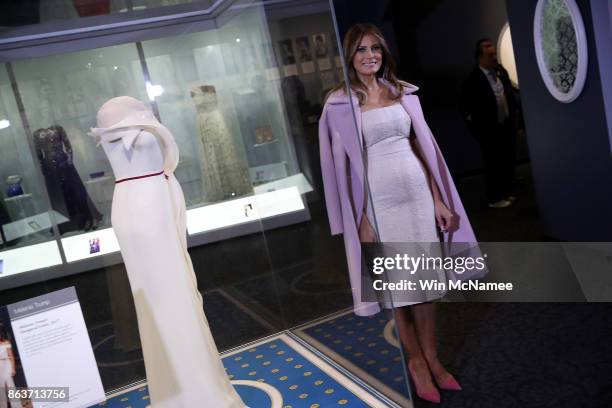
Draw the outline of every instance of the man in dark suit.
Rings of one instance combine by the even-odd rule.
[[[480,39],[477,43],[475,53],[477,63],[464,83],[461,91],[460,104],[461,113],[471,133],[481,146],[485,170],[485,185],[489,208],[502,208],[510,206],[515,198],[511,192],[514,175],[518,106],[507,71],[498,62],[496,49],[491,40],[487,39]]]

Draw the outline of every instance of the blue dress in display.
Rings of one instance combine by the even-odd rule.
[[[34,143],[44,177],[52,208],[70,219],[69,223],[59,224],[61,233],[73,230],[87,230],[96,227],[98,223],[103,217],[91,200],[73,163],[73,156],[71,144],[64,129],[58,124],[45,129],[39,129],[34,132]]]

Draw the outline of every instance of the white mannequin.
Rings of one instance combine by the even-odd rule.
[[[110,100],[101,107],[98,116],[98,128],[92,130],[92,135],[98,138],[108,157],[117,180],[113,197],[111,221],[119,242],[134,298],[152,408],[172,408],[208,406],[223,408],[241,408],[245,407],[229,381],[221,362],[203,310],[202,298],[197,288],[197,281],[187,249],[185,203],[181,188],[173,174],[178,162],[178,149],[172,135],[142,102],[130,97],[118,97]]]
[[[161,171],[163,167],[163,155],[155,136],[149,132],[137,128],[112,132],[118,137],[115,141],[105,142],[101,143],[104,150],[109,160],[115,176],[117,180],[149,174],[155,173]],[[135,155],[130,153],[121,141],[134,136],[133,144],[130,147],[143,153]]]
[[[110,140],[101,142],[117,180],[131,177],[135,177],[160,171],[163,167],[163,155],[158,143],[152,134],[137,127],[113,130]],[[114,98],[112,105],[108,103],[98,112],[97,119],[99,128],[108,128],[122,121],[126,116],[126,112],[148,112],[146,106],[141,102],[135,99],[127,97]],[[143,154],[135,156],[127,153],[136,144]]]

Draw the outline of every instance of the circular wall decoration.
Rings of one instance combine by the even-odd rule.
[[[513,85],[517,88],[519,88],[518,76],[517,71],[513,47],[510,28],[508,23],[506,23],[501,30],[498,39],[498,44],[497,48],[498,52],[498,59],[501,64],[508,72],[509,77]]]
[[[534,22],[534,39],[537,62],[541,75],[548,90],[559,101],[569,103],[576,99],[582,91],[586,79],[587,67],[587,43],[584,25],[581,15],[575,0],[538,0]]]

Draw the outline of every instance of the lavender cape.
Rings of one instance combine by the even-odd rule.
[[[343,89],[330,94],[325,106],[319,124],[320,154],[327,210],[332,235],[343,234],[353,297],[355,314],[361,316],[372,315],[381,310],[378,302],[362,302],[361,283],[361,248],[358,232],[358,228],[362,212],[354,209],[363,209],[365,196],[365,178],[363,152],[363,141],[361,127],[361,110],[356,96],[352,94],[352,104]],[[418,97],[411,94],[419,88],[410,84],[404,91],[401,101],[402,106],[411,118],[413,128],[427,164],[440,190],[444,202],[458,219],[457,228],[442,235],[447,245],[454,242],[476,243],[476,239],[467,216],[442,154],[426,122]],[[477,248],[469,255],[475,255],[480,253]],[[363,289],[373,291],[372,287]],[[387,86],[386,82],[381,83]]]

